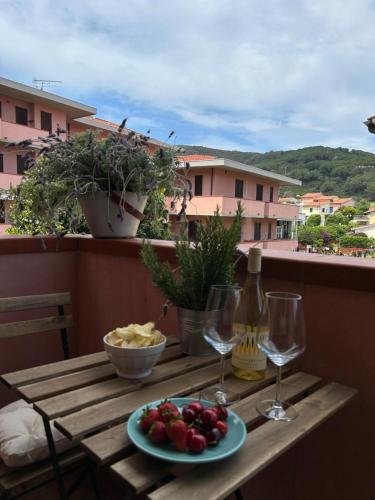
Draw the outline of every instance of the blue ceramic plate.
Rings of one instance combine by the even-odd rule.
[[[200,454],[196,454],[189,452],[180,452],[175,449],[172,444],[160,445],[154,445],[140,428],[138,422],[142,413],[144,408],[149,407],[153,408],[161,404],[161,399],[147,404],[136,410],[129,418],[127,430],[130,439],[139,449],[148,454],[163,460],[171,462],[188,463],[200,464],[220,460],[230,456],[240,449],[246,439],[247,431],[244,422],[233,412],[228,409],[228,417],[227,421],[228,427],[228,433],[217,445],[209,446]],[[171,398],[170,401],[180,408],[184,405],[197,400],[189,398]],[[212,403],[202,400],[204,406],[212,406]]]

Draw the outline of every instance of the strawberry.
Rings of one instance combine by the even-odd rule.
[[[176,418],[180,416],[178,408],[172,403],[168,400],[164,400],[158,407],[158,410],[160,417],[161,420],[166,423],[170,421],[171,419]]]
[[[219,429],[220,432],[222,436],[225,436],[228,430],[228,426],[225,422],[221,421],[218,421],[216,424],[216,428]]]
[[[148,432],[152,424],[156,421],[160,420],[160,418],[158,410],[147,407],[148,408],[144,409],[141,417],[139,421],[139,424],[141,428],[144,432]]]
[[[168,438],[165,425],[164,422],[159,421],[155,421],[151,426],[148,435],[151,441],[155,444],[163,444],[168,442]]]
[[[181,419],[173,419],[168,422],[167,427],[167,434],[170,439],[179,451],[185,451],[187,446],[187,437],[188,427],[186,423]]]

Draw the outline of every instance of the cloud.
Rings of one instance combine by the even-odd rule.
[[[189,0],[128,0],[124,2],[117,0],[83,0],[58,3],[47,0],[0,0],[0,17],[1,48],[0,71],[5,77],[30,83],[33,76],[64,81],[61,94],[98,106],[100,115],[117,121],[125,112],[133,116],[133,126],[147,127],[148,117],[152,128],[163,135],[167,129],[177,129],[179,140],[185,144],[198,137],[246,147],[285,149],[293,144],[298,148],[317,140],[322,144],[341,144],[342,140],[351,141],[344,146],[371,148],[371,138],[361,121],[368,115],[375,114],[375,99],[374,92],[375,70],[372,64],[372,48],[375,43],[375,30],[370,29],[375,20],[375,6],[371,0],[313,0],[270,0],[262,3],[255,0]]]

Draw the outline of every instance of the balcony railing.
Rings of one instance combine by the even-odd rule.
[[[219,207],[221,215],[234,217],[237,209],[237,199],[228,197],[218,196],[194,196],[192,200],[187,204],[186,214],[193,216],[210,216],[214,214],[218,207]],[[264,218],[264,212],[265,202],[260,201],[241,199],[241,203],[245,211],[245,217],[260,218]],[[177,202],[174,210],[170,209],[170,198],[166,202],[170,215],[177,214],[181,208],[181,202]]]
[[[279,219],[290,220],[298,220],[299,216],[299,207],[296,205],[287,205],[289,204],[272,203],[270,202],[265,204],[265,212],[264,214],[265,218]]]
[[[353,402],[248,483],[249,499],[258,500],[279,496],[289,500],[368,499],[373,498],[372,478],[374,473],[373,450],[374,445],[373,420],[375,401],[373,394],[375,338],[373,332],[373,307],[375,296],[375,261],[364,259],[264,250],[262,270],[264,290],[294,291],[303,295],[308,344],[306,350],[293,367],[315,374],[325,380],[332,380],[359,389],[359,394]],[[70,334],[73,354],[88,354],[102,349],[102,336],[113,328],[133,322],[145,322],[159,317],[165,298],[152,283],[149,273],[139,259],[140,240],[96,240],[89,237],[67,237],[61,240],[11,236],[0,238],[0,297],[53,292],[70,291],[72,296],[72,312],[76,323]],[[52,335],[36,336],[15,337],[1,341],[0,368],[3,373],[60,359],[59,346]],[[162,259],[176,265],[173,242],[153,242],[154,247]],[[177,334],[177,324],[173,307],[159,326],[165,334]],[[246,272],[246,260],[239,261],[237,280],[243,282]],[[10,400],[10,392],[2,388],[0,394],[2,404]],[[271,424],[285,426],[285,432],[293,432],[293,424]],[[8,314],[4,321],[12,321],[12,315]]]
[[[5,121],[0,118],[0,142],[19,142],[26,139],[36,139],[39,137],[46,137],[50,132],[43,130],[31,127],[31,126],[22,125]]]

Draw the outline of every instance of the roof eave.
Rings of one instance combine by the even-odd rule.
[[[193,161],[189,162],[191,168],[203,168],[207,167],[214,168],[223,168],[235,171],[239,171],[245,174],[250,174],[264,179],[276,181],[280,185],[299,186],[303,185],[301,181],[285,176],[261,169],[260,168],[223,158],[217,158],[219,159],[211,160]]]
[[[95,107],[90,106],[38,89],[32,87],[18,82],[16,82],[0,77],[0,94],[26,101],[41,102],[59,109],[66,111],[69,119],[73,119],[85,116],[96,114],[97,111]]]

